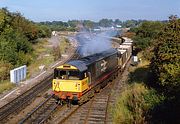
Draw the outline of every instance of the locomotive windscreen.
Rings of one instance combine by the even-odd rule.
[[[72,80],[76,80],[83,79],[84,78],[84,74],[81,73],[77,70],[65,70],[55,69],[54,74],[54,78],[57,79]]]

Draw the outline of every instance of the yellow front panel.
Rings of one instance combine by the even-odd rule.
[[[88,77],[82,80],[82,92],[87,89],[89,88],[88,83]]]
[[[87,84],[88,78],[87,78],[83,80],[68,80],[54,79],[53,81],[53,85],[52,83],[53,87],[53,91],[59,92],[60,91],[75,92],[81,92],[86,89],[88,88],[88,82]]]

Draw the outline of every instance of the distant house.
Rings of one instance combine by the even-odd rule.
[[[98,28],[96,28],[92,30],[96,31],[100,31],[102,29]]]
[[[116,25],[116,28],[121,28],[123,26],[119,25]]]

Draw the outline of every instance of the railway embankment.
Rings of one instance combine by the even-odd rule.
[[[71,57],[71,55],[77,46],[77,45],[76,41],[74,39],[70,39],[75,41],[71,41],[71,42],[72,43],[67,46],[63,45],[62,52],[61,50],[62,57],[59,59],[54,60],[53,56],[46,52],[51,47],[52,50],[50,52],[52,51],[55,44],[54,43],[58,44],[59,40],[58,39],[60,38],[56,37],[51,37],[53,38],[47,39],[47,41],[43,41],[46,43],[39,43],[36,47],[35,45],[36,50],[37,58],[28,68],[28,76],[26,80],[22,82],[21,82],[12,89],[7,91],[4,91],[0,96],[1,101],[0,103],[0,107],[7,103],[27,90],[29,89],[48,76],[53,73],[53,68],[58,65],[67,60],[70,55]]]
[[[138,55],[141,60],[137,66],[130,66],[130,68],[128,70],[129,75],[123,76],[123,78],[124,86],[118,94],[116,94],[117,98],[115,104],[112,104],[111,107],[110,112],[112,113],[113,123],[146,123],[149,118],[148,112],[157,105],[161,103],[164,99],[164,97],[157,94],[157,93],[154,89],[148,88],[148,82],[150,81],[149,76],[150,78],[149,67],[150,62],[149,61],[142,58],[141,53]]]
[[[53,69],[60,64],[68,60],[74,53],[74,50],[75,52],[77,46],[76,41],[72,41],[71,43],[62,57],[46,68],[47,69],[41,72],[36,76],[32,78],[20,83],[17,87],[10,91],[6,92],[5,93],[1,95],[1,102],[0,102],[2,113],[5,109],[7,114],[1,115],[3,119],[5,117],[6,119],[6,115],[9,115],[7,111],[11,108],[9,107],[13,107],[12,111],[11,115],[12,114],[15,112],[20,111],[29,104],[33,99],[33,107],[31,103],[29,110],[27,106],[27,110],[23,111],[23,113],[26,113],[26,111],[30,110],[30,109],[39,104],[40,101],[44,100],[44,98],[40,96],[38,100],[34,100],[35,98],[34,97],[38,95],[40,92],[38,91],[42,91],[44,94],[46,89],[51,86],[51,77],[53,73]],[[16,121],[19,117],[20,119],[22,114],[21,112],[20,116],[16,116],[15,120],[11,119],[12,122]],[[21,104],[19,104],[17,105],[17,102],[21,102]],[[35,90],[41,88],[43,90]],[[18,106],[18,105],[21,106],[21,110]],[[28,103],[26,105],[22,103]],[[41,83],[43,82],[48,82],[46,83]],[[28,97],[28,99],[24,98],[27,97]],[[14,109],[18,109],[19,110],[14,110]],[[51,92],[49,90],[49,92],[47,94]],[[8,110],[6,111],[6,107]],[[43,94],[42,96],[44,96]],[[32,99],[29,99],[30,98]],[[19,99],[21,100],[18,100]]]

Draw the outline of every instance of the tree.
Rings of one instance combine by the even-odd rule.
[[[117,25],[122,25],[122,21],[118,20],[120,19],[115,19],[114,24]]]
[[[21,52],[26,53],[24,54],[29,53],[32,51],[32,47],[31,44],[30,44],[25,36],[15,30],[11,29],[13,28],[8,28],[3,30],[5,31],[2,34],[1,32],[0,39],[0,60],[6,61],[10,63],[15,66],[17,65],[18,60],[20,57],[18,53]],[[23,64],[25,63],[19,63],[19,65]]]
[[[151,47],[151,45],[156,41],[154,40],[158,38],[158,35],[162,30],[164,26],[165,25],[161,22],[157,21],[145,21],[138,27],[132,28],[131,31],[136,33],[136,35],[133,39],[135,42],[137,48],[141,49],[145,49],[149,47]]]
[[[37,38],[50,36],[51,32],[49,28],[40,26],[33,22],[28,20],[19,13],[18,12],[14,13],[8,11],[7,8],[4,8],[0,9],[0,67],[0,79],[3,80],[7,79],[9,75],[9,70],[12,68],[26,64],[26,65],[30,64],[30,63],[32,59],[32,53],[33,49],[32,48],[32,44]]]
[[[154,75],[155,79],[155,84],[156,84],[162,89],[164,93],[168,95],[172,95],[180,93],[180,49],[180,19],[178,19],[173,17],[172,19],[171,17],[168,23],[165,27],[161,34],[158,35],[158,43],[157,43],[155,48],[154,49],[154,56],[151,61],[151,65],[152,71]]]
[[[99,22],[99,26],[106,27],[111,27],[113,23],[113,20],[111,19],[101,19]]]
[[[137,21],[135,20],[128,20],[126,21],[125,21],[123,25],[125,25],[123,26],[127,28],[134,27],[135,27],[137,23]]]
[[[10,69],[11,71],[12,65],[9,63],[4,61],[0,61],[0,80],[3,81],[1,80],[6,80],[9,75]]]
[[[8,8],[4,8],[0,9],[0,33],[4,31],[5,28],[9,27],[12,20],[10,12],[6,9]]]
[[[92,29],[93,27],[93,23],[95,22],[88,20],[84,20],[83,22],[83,26],[88,29]]]

